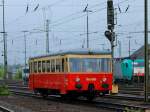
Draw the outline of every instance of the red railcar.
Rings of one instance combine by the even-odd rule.
[[[99,95],[103,95],[109,93],[109,92],[112,88],[112,77],[111,56],[110,52],[102,52],[94,50],[90,51],[91,50],[85,50],[83,51],[76,51],[66,52],[55,54],[50,55],[31,58],[29,60],[30,73],[29,78],[29,88],[34,91],[39,93],[44,96],[51,94],[69,95],[78,96],[82,95],[87,97],[88,99],[92,99],[96,96]]]

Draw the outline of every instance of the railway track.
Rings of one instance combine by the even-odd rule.
[[[146,106],[140,106],[142,105],[137,106],[137,105],[132,105],[133,102],[131,103],[128,102],[130,101],[126,101],[126,103],[120,103],[120,100],[115,100],[112,98],[113,99],[109,98],[106,98],[104,97],[91,102],[88,101],[83,98],[75,100],[71,101],[73,100],[62,100],[60,96],[58,95],[49,95],[47,99],[45,100],[55,101],[63,103],[79,105],[91,106],[92,107],[103,108],[112,110],[122,112],[128,110],[126,109],[139,110],[144,111],[150,108]],[[32,93],[33,92],[25,91],[27,92],[23,91],[15,90],[11,90],[12,93],[16,95],[22,95],[27,97],[31,97],[43,99],[41,96],[38,96]]]
[[[119,93],[124,94],[138,95],[143,96],[144,94],[143,85],[119,85]],[[27,90],[28,89],[27,85],[23,85],[22,81],[10,81],[12,82],[7,81],[8,87],[11,89],[16,89]]]
[[[119,93],[124,94],[128,94],[135,95],[144,96],[144,86],[142,85],[137,85],[139,84],[135,85],[119,85]],[[150,94],[149,92],[148,94]]]
[[[132,91],[132,95],[131,92],[127,91],[124,92],[124,90],[120,90],[119,93],[120,94],[114,95],[108,95],[104,96],[107,98],[120,99],[127,100],[131,100],[142,101],[144,97],[141,95],[139,96],[138,90],[137,92],[136,90],[134,95]],[[29,88],[26,86],[21,86],[12,85],[8,86],[10,90],[16,90],[29,91]]]
[[[139,88],[132,88],[134,89],[130,88],[121,88],[119,91],[120,94],[124,94],[133,95],[139,95],[143,96],[144,94],[144,90],[143,90]],[[26,90],[30,89],[26,86],[20,86],[16,85],[18,86],[15,85],[11,85],[7,87],[11,88],[9,89],[15,89]]]
[[[118,83],[119,87],[119,88],[124,89],[130,89],[128,90],[133,89],[135,89],[142,90],[144,86],[145,85],[132,84],[134,85],[124,84],[125,85],[120,84],[120,86]]]
[[[140,95],[140,96],[144,95],[144,90],[130,90],[126,89],[128,90],[124,89],[120,89],[119,92],[119,93],[126,94],[136,95]]]
[[[129,104],[128,103],[128,102],[135,101],[143,101],[144,97],[142,96],[139,97],[138,95],[124,94],[119,94],[117,95],[108,95],[97,100],[92,102],[93,103],[86,101],[88,100],[83,99],[79,99],[76,101],[70,102],[69,100],[69,102],[65,100],[65,101],[60,98],[60,96],[56,95],[50,95],[48,98],[48,100],[56,101],[64,103],[69,103],[69,104],[71,103],[79,105],[94,106],[98,107],[99,108],[103,108],[120,111],[126,111],[126,109],[142,110],[143,111],[149,108],[150,107],[144,106],[138,105],[140,106]],[[31,97],[43,99],[41,96],[38,96],[34,94],[30,91],[29,91],[27,86],[10,85],[8,86],[13,94],[27,96],[27,97]],[[123,100],[128,101],[125,103],[120,103],[120,101],[121,101]],[[135,88],[134,88],[135,90],[137,89]],[[129,87],[128,89],[130,89]],[[121,91],[123,91],[122,89]],[[136,90],[135,92],[137,92]],[[134,102],[132,103],[134,104]],[[105,100],[106,99],[108,100]]]
[[[21,80],[17,81],[19,80],[1,80],[0,78],[0,84],[15,85],[22,85],[23,83],[23,81]]]
[[[0,106],[0,112],[14,112],[14,111],[7,108],[3,106]]]

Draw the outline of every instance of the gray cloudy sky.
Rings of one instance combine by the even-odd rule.
[[[106,21],[107,23],[106,14],[106,0],[5,0],[6,4],[5,3],[6,15],[5,17],[6,21],[6,30],[8,33],[8,38],[7,42],[8,46],[8,64],[16,64],[24,62],[24,40],[22,31],[26,30],[27,31],[27,57],[45,54],[45,50],[46,36],[45,32],[41,32],[44,28],[45,20],[48,19],[50,20],[50,51],[53,52],[68,49],[81,48],[83,44],[86,48],[86,35],[84,35],[86,32],[86,14],[82,12],[88,2],[89,6],[89,9],[93,11],[89,15],[89,32],[98,32],[96,33],[91,33],[89,37],[90,37],[90,48],[110,49],[110,45],[109,41],[105,38],[104,33],[106,29]],[[115,8],[117,8],[117,24],[115,30],[118,36],[118,40],[122,42],[122,56],[128,56],[128,38],[126,37],[132,36],[131,43],[131,50],[133,51],[139,48],[143,43],[144,38],[142,33],[130,33],[133,32],[143,31],[143,22],[144,24],[143,18],[144,12],[143,14],[144,5],[143,0],[114,0]],[[0,63],[3,63],[3,57],[1,56],[3,52],[3,41],[2,34],[0,34]],[[0,31],[2,31],[2,8],[0,5],[0,12],[1,17],[0,22]],[[115,56],[118,57],[118,45],[115,49]],[[39,4],[38,10],[33,11],[38,4]],[[125,14],[125,10],[129,5],[129,9]],[[27,13],[26,12],[27,3],[29,7]],[[118,7],[120,7],[121,11],[120,13]],[[0,4],[2,4],[1,0],[0,0]],[[150,10],[149,13],[150,16]]]

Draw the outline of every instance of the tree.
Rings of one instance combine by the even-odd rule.
[[[4,75],[4,67],[2,66],[0,66],[0,79],[3,79]]]
[[[22,72],[19,68],[16,73],[14,78],[17,80],[23,79],[22,78]]]

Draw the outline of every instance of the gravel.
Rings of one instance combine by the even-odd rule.
[[[68,104],[58,102],[47,100],[35,98],[20,96],[14,95],[10,95],[12,96],[1,96],[0,99],[0,105],[10,109],[13,110],[15,111],[13,112],[111,112],[113,111],[98,108],[94,107],[83,106]]]

